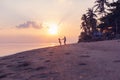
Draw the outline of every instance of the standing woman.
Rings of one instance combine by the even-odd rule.
[[[61,40],[62,39],[58,38],[59,43],[61,46]]]

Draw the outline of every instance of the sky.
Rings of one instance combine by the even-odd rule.
[[[80,33],[80,29],[81,15],[85,13],[87,9],[92,7],[95,1],[96,0],[0,0],[0,42],[6,43],[13,42],[34,42],[49,43],[58,42],[58,37],[62,38],[65,36],[67,37],[67,41],[70,43],[76,43],[78,39],[78,37]],[[51,25],[57,25],[58,32],[55,34],[51,34],[49,31],[49,29]]]

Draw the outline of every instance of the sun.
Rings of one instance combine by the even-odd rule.
[[[58,32],[58,25],[56,24],[50,24],[48,28],[48,32],[53,35],[57,34]]]

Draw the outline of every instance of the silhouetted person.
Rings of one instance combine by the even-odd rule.
[[[58,38],[59,43],[61,46],[61,40],[62,39]]]
[[[64,45],[66,45],[66,39],[65,35],[63,39],[64,41]]]

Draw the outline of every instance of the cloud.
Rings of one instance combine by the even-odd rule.
[[[28,21],[22,24],[17,25],[19,26],[15,26],[18,28],[30,28],[41,29],[42,28],[42,24],[38,24],[37,22],[33,21]]]

